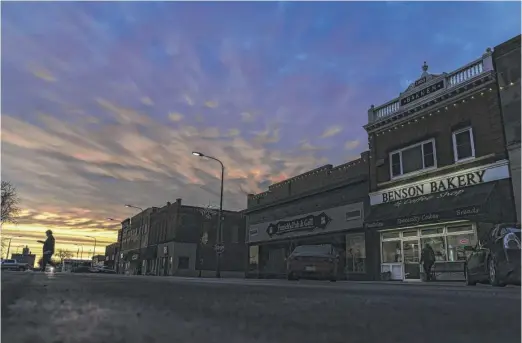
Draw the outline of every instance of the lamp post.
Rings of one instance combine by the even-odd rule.
[[[12,239],[15,238],[22,237],[20,236],[15,236],[7,238],[9,239],[9,241],[7,250],[6,259],[9,259],[9,255],[11,243]]]
[[[225,168],[223,164],[219,159],[209,156],[205,155],[200,152],[192,152],[193,156],[204,157],[216,161],[221,165],[221,178],[220,199],[219,218],[217,235],[216,244],[216,278],[220,278],[220,263],[222,250],[222,215],[223,201],[224,179],[224,172]]]
[[[76,246],[81,247],[81,255],[80,256],[83,261],[83,245],[79,244],[75,244]]]
[[[92,258],[93,260],[96,254],[96,249],[97,241],[95,237],[91,236],[84,236],[88,238],[94,239],[94,247],[93,256]]]
[[[141,272],[142,266],[141,255],[143,231],[143,218],[141,215],[140,219],[141,223],[139,230],[139,239],[138,256],[139,264],[140,262],[139,268],[140,274]],[[145,211],[140,207],[128,204],[125,204],[125,207],[140,210],[140,214],[141,213]],[[132,218],[131,216],[130,222],[131,230],[132,228]]]

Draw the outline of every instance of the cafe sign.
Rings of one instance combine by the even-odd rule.
[[[481,184],[502,179],[509,178],[509,171],[508,162],[506,160],[489,165],[482,166],[435,178],[433,178],[410,184],[384,190],[370,194],[370,203],[372,206],[386,203],[391,203],[400,202],[400,204],[404,204],[408,203],[407,199],[415,198],[423,200],[423,196],[428,196],[433,193],[438,193],[445,194],[449,196],[458,194],[453,194],[463,188]]]
[[[280,221],[274,224],[270,224],[267,228],[267,233],[270,237],[283,235],[291,232],[302,231],[312,231],[317,229],[322,230],[326,229],[326,228],[331,221],[331,219],[326,213],[322,212],[317,215],[308,215],[308,216],[288,221]]]

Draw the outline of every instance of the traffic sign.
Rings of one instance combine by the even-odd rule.
[[[215,251],[219,254],[223,253],[225,248],[223,244],[216,244],[214,247]]]

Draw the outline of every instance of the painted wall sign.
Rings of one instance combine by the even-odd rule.
[[[436,196],[456,196],[460,195],[457,191],[462,188],[502,179],[509,178],[509,168],[507,160],[490,165],[482,166],[435,178],[429,179],[414,183],[384,190],[370,194],[370,203],[372,206],[384,203],[397,202],[401,202],[398,204],[408,204],[407,199],[416,198],[412,201],[421,201],[430,200],[430,197],[423,197],[435,193],[443,192]]]
[[[293,216],[276,220],[252,224],[248,225],[248,242],[250,243],[308,236],[323,233],[328,233],[354,229],[362,228],[364,215],[364,206],[363,202],[358,202],[337,207],[325,209],[325,210]],[[347,214],[355,211],[360,212],[360,218],[347,221]]]
[[[267,232],[270,237],[277,235],[283,235],[290,232],[297,231],[303,231],[324,230],[332,220],[326,213],[323,212],[318,215],[309,215],[305,217],[296,219],[289,221],[281,221],[274,224],[270,224],[267,228]]]
[[[427,213],[399,218],[394,218],[373,222],[365,223],[365,227],[374,229],[397,226],[412,226],[449,219],[454,219],[457,217],[467,217],[480,215],[482,213],[482,209],[478,206],[463,207],[465,208],[454,209],[438,212]]]
[[[163,254],[168,254],[168,246],[164,246],[163,249]]]
[[[401,107],[422,98],[428,95],[436,92],[444,88],[444,80],[442,80],[434,84],[424,88],[405,97],[400,100]]]

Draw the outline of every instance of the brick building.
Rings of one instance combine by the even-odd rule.
[[[120,273],[135,274],[140,274],[143,269],[147,264],[147,260],[155,258],[156,249],[149,249],[148,246],[149,231],[151,220],[151,215],[159,209],[155,207],[150,207],[132,217],[127,219],[122,222],[121,245],[119,271]]]
[[[504,133],[491,49],[480,58],[450,73],[432,74],[428,72],[428,65],[424,64],[421,76],[396,98],[378,107],[372,106],[368,113],[368,123],[365,127],[368,133],[370,152],[370,211],[365,223],[366,228],[379,234],[380,242],[376,250],[380,252],[380,276],[401,280],[417,280],[422,278],[419,264],[421,247],[430,243],[436,254],[435,271],[438,279],[464,279],[465,246],[474,245],[482,232],[496,222],[509,222],[515,219],[507,154],[504,142]]]
[[[508,152],[513,189],[513,193],[515,200],[518,222],[520,222],[522,204],[520,199],[521,191],[521,167],[520,163],[521,153],[521,87],[520,83],[521,77],[521,36],[519,35],[495,47],[493,54],[493,62],[497,76],[497,84],[500,97],[500,105],[505,131],[506,145]]]
[[[213,274],[216,268],[216,253],[214,249],[218,224],[218,210],[201,207],[182,205],[182,199],[177,199],[175,203],[169,203],[155,211],[151,217],[151,228],[148,240],[149,244],[148,248],[156,251],[155,258],[148,261],[146,268],[146,273],[154,275],[186,275],[197,276],[201,271],[205,274]],[[222,230],[225,249],[221,256],[221,270],[225,272],[244,272],[244,262],[246,258],[245,231],[245,218],[241,212],[229,211],[223,211],[223,217]]]
[[[247,242],[249,249],[249,256],[247,277],[286,277],[286,258],[296,246],[314,244],[333,244],[340,253],[339,277],[351,279],[371,279],[376,276],[371,267],[377,263],[368,252],[367,246],[376,244],[366,234],[363,228],[363,221],[368,198],[368,153],[363,153],[360,158],[339,166],[326,165],[303,174],[270,186],[267,192],[248,196],[248,204],[245,213],[247,217]],[[313,221],[303,220],[313,216]],[[306,222],[314,222],[307,226]]]
[[[120,244],[119,242],[115,242],[105,247],[104,264],[107,267],[112,269],[116,269],[117,263],[119,259]]]

